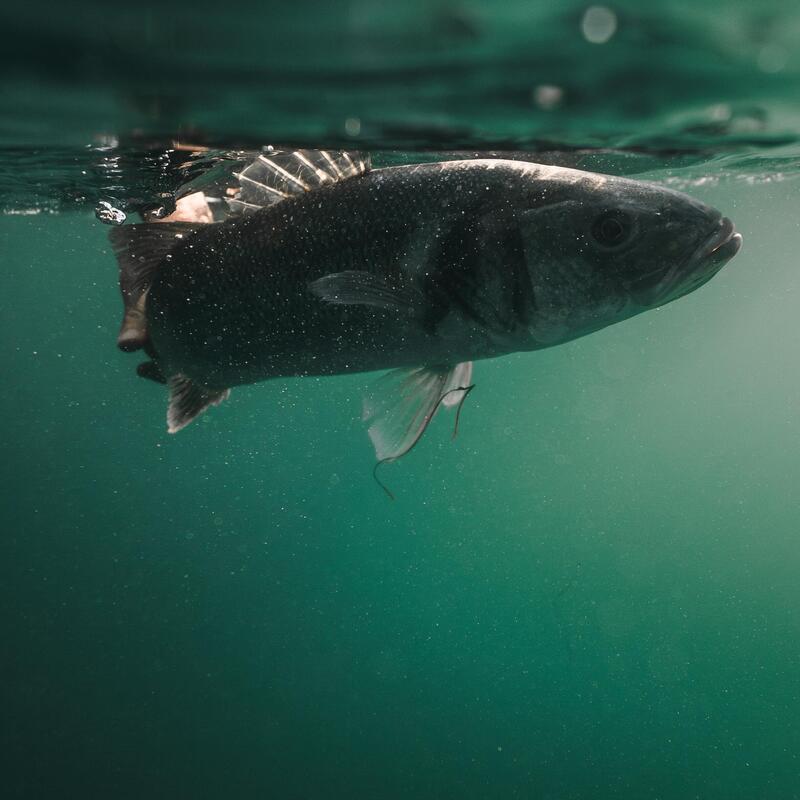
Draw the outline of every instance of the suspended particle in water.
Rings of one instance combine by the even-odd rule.
[[[361,119],[354,117],[350,117],[345,120],[344,126],[346,134],[351,137],[356,137],[360,135],[361,129]]]
[[[559,86],[547,84],[542,84],[535,87],[532,93],[533,100],[536,106],[545,111],[550,111],[558,107],[561,103],[563,99],[563,89]]]
[[[584,13],[581,22],[581,30],[584,37],[588,42],[596,44],[605,44],[613,37],[617,29],[617,17],[614,11],[604,6],[590,6]]]
[[[715,122],[726,122],[730,120],[733,112],[730,106],[724,102],[710,106],[708,110],[708,114],[711,120]]]
[[[95,210],[95,215],[97,219],[105,224],[120,225],[124,223],[126,219],[126,214],[121,210],[116,208],[106,201],[100,200]]]

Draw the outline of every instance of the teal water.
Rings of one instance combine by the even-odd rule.
[[[0,251],[4,268],[2,438],[0,796],[14,798],[271,798],[307,800],[471,798],[781,800],[800,797],[800,619],[798,615],[800,398],[797,254],[800,237],[797,10],[793,5],[673,4],[638,13],[617,5],[619,38],[591,46],[578,35],[583,7],[415,5],[399,9],[364,1],[316,18],[304,4],[238,22],[232,14],[180,15],[180,6],[158,12],[93,6],[34,25],[35,7],[15,10],[21,36],[5,53],[4,82],[27,101],[5,106],[0,174]],[[513,150],[525,157],[647,177],[687,191],[733,217],[746,242],[741,253],[709,284],[677,302],[561,347],[479,363],[456,441],[442,415],[411,455],[381,473],[398,498],[391,503],[372,480],[373,453],[360,419],[360,397],[372,376],[287,380],[237,388],[228,401],[176,436],[165,434],[165,390],[136,377],[131,359],[114,347],[120,311],[115,264],[94,207],[103,198],[129,213],[167,201],[180,184],[235,148],[273,142],[340,144],[352,140],[371,148],[378,163],[434,157],[433,151]],[[183,105],[131,103],[147,82],[154,97],[171,98],[195,41],[211,52]],[[554,116],[530,112],[530,87],[560,78],[576,101]],[[168,141],[190,129],[214,149],[185,168]],[[267,114],[255,88],[265,73],[275,76],[281,113]],[[188,35],[149,61],[136,60],[182,19]],[[86,53],[59,77],[51,43],[62,53]],[[316,60],[288,36],[306,31],[316,44]],[[612,75],[626,76],[612,103],[602,101]],[[129,51],[100,47],[110,26]],[[227,44],[231,30],[245,31],[241,48]],[[480,104],[505,84],[511,95]]]

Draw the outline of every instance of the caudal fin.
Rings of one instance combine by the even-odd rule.
[[[195,231],[201,225],[185,222],[172,222],[155,224],[136,224],[117,227],[110,232],[109,238],[119,265],[119,282],[124,305],[124,315],[117,342],[120,349],[128,352],[140,349],[146,345],[148,340],[145,311],[146,297],[154,276],[167,254],[180,244],[181,240]]]

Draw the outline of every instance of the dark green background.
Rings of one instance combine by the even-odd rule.
[[[0,797],[102,799],[497,800],[789,800],[800,797],[800,509],[800,328],[798,324],[800,20],[796,3],[616,3],[619,31],[606,45],[591,45],[579,35],[583,4],[375,2],[205,5],[178,1],[167,4],[7,4],[0,12],[0,299],[2,452],[0,562]],[[371,479],[373,454],[358,414],[367,376],[279,381],[234,389],[230,400],[173,438],[165,433],[166,391],[135,376],[136,359],[114,348],[121,307],[106,229],[90,213],[99,197],[130,210],[156,203],[183,180],[163,151],[174,134],[225,147],[286,142],[402,149],[375,159],[404,160],[414,148],[548,150],[555,161],[654,177],[713,204],[735,220],[745,248],[710,284],[680,301],[560,348],[478,364],[456,442],[443,413],[414,453],[381,473],[398,497],[392,504]],[[565,90],[558,108],[538,108],[534,89],[546,83]],[[577,147],[616,149],[575,159]]]
[[[554,798],[789,798],[798,796],[798,672],[800,648],[797,481],[800,453],[796,256],[797,222],[784,212],[796,184],[728,184],[694,192],[734,216],[747,247],[712,283],[681,301],[561,348],[479,364],[458,440],[451,444],[447,419],[439,418],[418,450],[383,473],[399,497],[392,504],[371,480],[372,450],[357,418],[365,378],[283,381],[236,389],[228,402],[174,438],[164,433],[165,391],[134,376],[134,361],[113,348],[119,305],[104,228],[85,216],[3,218],[0,233],[6,267],[2,327],[6,389],[0,398],[4,424],[2,574],[3,642],[2,776],[9,797]]]

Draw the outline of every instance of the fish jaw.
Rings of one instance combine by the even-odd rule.
[[[662,297],[661,305],[687,295],[699,288],[709,281],[740,251],[743,244],[743,237],[735,228],[734,224],[729,218],[719,215],[708,235],[687,261],[666,278],[659,290]]]

